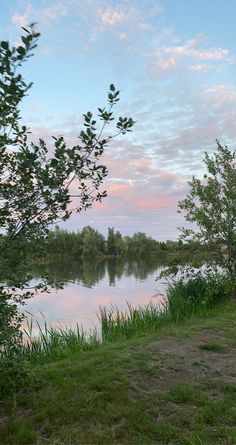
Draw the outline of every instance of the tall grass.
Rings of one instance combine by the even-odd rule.
[[[16,345],[15,349],[6,349],[0,352],[0,397],[12,393],[14,394],[17,388],[21,388],[26,386],[28,382],[35,381],[35,376],[32,370],[32,363],[43,363],[53,361],[71,356],[71,354],[81,351],[89,350],[93,348],[98,347],[101,343],[98,339],[97,331],[95,330],[88,333],[78,326],[75,330],[71,328],[57,327],[48,326],[45,321],[43,328],[38,322],[36,322],[38,330],[37,336],[33,335],[33,323],[32,318],[28,322],[22,338],[22,342]]]
[[[127,303],[128,307],[128,311],[122,311],[112,306],[109,308],[100,308],[100,320],[102,328],[102,340],[115,341],[121,338],[129,338],[135,335],[142,335],[147,332],[156,331],[162,326],[172,323],[177,323],[193,316],[198,313],[203,313],[230,298],[230,288],[229,283],[226,277],[218,275],[211,275],[205,276],[200,273],[187,280],[180,279],[169,285],[165,302],[161,305],[156,305],[152,303],[145,306],[132,307]]]
[[[76,325],[76,329],[58,326],[56,327],[48,326],[45,321],[43,327],[36,321],[38,331],[37,336],[33,335],[33,321],[31,317],[30,321],[27,319],[27,326],[24,330],[24,340],[17,350],[17,356],[24,360],[31,361],[54,359],[65,357],[69,353],[78,351],[91,349],[99,344],[98,335],[96,330],[85,332],[82,326]]]
[[[165,306],[158,305],[151,303],[144,306],[132,307],[127,301],[127,311],[122,311],[112,305],[110,308],[104,307],[100,307],[100,315],[98,316],[102,327],[102,339],[105,340],[114,341],[121,337],[129,338],[136,334],[152,331],[166,318],[166,310]]]
[[[167,297],[168,307],[168,311],[171,317],[172,321],[180,321],[184,319],[189,318],[197,313],[211,309],[217,305],[222,303],[231,297],[231,284],[227,277],[217,274],[210,274],[204,275],[200,272],[186,280],[181,279],[169,285]]]

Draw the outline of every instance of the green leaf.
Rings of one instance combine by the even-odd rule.
[[[4,50],[8,50],[9,48],[9,42],[7,41],[3,41],[1,42],[1,46]]]
[[[20,55],[24,55],[26,52],[25,48],[21,46],[20,46],[16,48],[16,50]]]

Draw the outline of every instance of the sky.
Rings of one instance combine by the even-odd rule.
[[[123,0],[119,1],[105,0],[0,0],[0,40],[7,39],[18,44],[22,26],[37,21],[37,30],[42,34],[35,54],[22,68],[25,79],[33,82],[33,86],[21,106],[23,121],[30,125],[34,140],[41,137],[50,142],[52,135],[64,135],[69,144],[76,145],[82,122],[81,115],[89,110],[96,113],[97,108],[105,106],[109,84],[113,82],[122,93],[116,114],[131,116],[136,122],[132,134],[115,139],[106,150],[103,161],[110,171],[103,188],[108,191],[108,197],[86,212],[72,216],[62,227],[71,230],[80,230],[86,225],[90,225],[104,234],[112,226],[126,236],[142,231],[158,240],[176,240],[179,234],[178,227],[183,225],[183,216],[177,213],[178,201],[184,198],[188,191],[188,182],[193,175],[201,177],[204,173],[203,152],[214,153],[217,139],[235,149],[236,125],[236,32],[235,24],[236,0],[142,0]]]

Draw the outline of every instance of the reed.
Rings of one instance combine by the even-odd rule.
[[[117,307],[111,306],[110,308],[104,307],[100,307],[99,319],[101,324],[103,341],[115,341],[121,338],[129,338],[135,335],[141,335],[147,332],[155,331],[163,323],[166,318],[166,307],[158,304],[150,303],[144,306],[132,307],[127,301],[127,311],[120,311]]]
[[[173,323],[177,323],[192,317],[196,314],[204,314],[219,304],[223,303],[230,298],[230,289],[227,278],[219,275],[203,276],[199,274],[186,281],[182,280],[176,281],[169,285],[167,291],[166,299],[163,305],[151,303],[145,306],[139,306],[135,308],[127,303],[127,311],[120,311],[117,307],[111,306],[110,308],[104,307],[100,307],[100,312],[99,319],[101,323],[102,331],[102,340],[115,341],[121,338],[129,338],[135,335],[139,336],[143,335],[147,332],[156,332],[161,326]]]
[[[37,320],[36,322],[38,331],[37,336],[33,335],[33,318],[27,321],[27,328],[24,329],[25,339],[17,350],[17,355],[24,360],[33,361],[41,359],[55,359],[64,357],[73,352],[90,349],[98,345],[99,343],[97,332],[95,329],[93,331],[85,332],[82,326],[76,325],[76,329],[72,329],[71,327],[63,327],[59,326],[55,327],[47,325],[46,320],[42,326]]]

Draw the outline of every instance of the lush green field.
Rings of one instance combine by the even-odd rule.
[[[236,303],[230,303],[219,308],[215,308],[203,317],[197,316],[179,324],[171,324],[161,327],[158,332],[135,338],[104,344],[86,351],[74,352],[62,360],[32,366],[32,377],[19,392],[13,391],[3,397],[0,403],[0,443],[4,445],[49,444],[61,445],[104,444],[148,444],[199,445],[236,444],[236,434]]]

